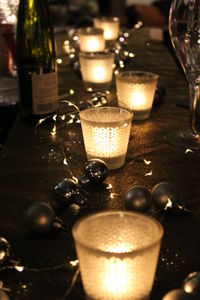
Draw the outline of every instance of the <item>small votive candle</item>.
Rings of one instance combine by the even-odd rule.
[[[89,88],[93,91],[104,91],[108,89],[109,89],[112,80],[113,74],[114,59],[114,55],[111,53],[107,53],[103,52],[105,53],[80,53],[79,56],[80,65],[83,81],[86,89],[88,90]]]
[[[134,111],[134,120],[142,120],[147,119],[150,115],[151,110],[155,93],[156,86],[157,84],[158,76],[152,73],[139,71],[126,71],[120,73],[116,75],[116,85],[118,102],[122,107],[126,107]]]
[[[81,276],[84,289],[88,299],[93,300],[148,300],[153,284],[160,248],[163,231],[162,225],[158,221],[143,214],[121,211],[106,211],[87,216],[75,223],[72,230],[73,237],[75,241],[76,250],[79,261]]]
[[[79,41],[80,51],[83,52],[99,52],[104,51],[105,47],[105,41],[103,31],[102,29],[87,27],[89,28],[83,28],[78,30]]]
[[[101,18],[95,18],[94,21],[94,26],[95,28],[99,28],[103,29],[104,33],[104,37],[106,41],[110,41],[115,40],[118,38],[119,34],[120,23],[119,18],[115,17],[113,18],[109,18],[103,17]]]
[[[81,122],[84,143],[87,156],[87,159],[97,158],[101,159],[107,163],[108,169],[116,169],[124,165],[127,150],[130,133],[132,117],[132,112],[122,108],[116,107],[97,107],[84,110],[79,113]]]

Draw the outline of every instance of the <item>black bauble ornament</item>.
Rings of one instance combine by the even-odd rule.
[[[10,300],[10,298],[8,296],[4,291],[0,290],[0,300]]]
[[[126,192],[124,203],[125,201],[125,207],[128,209],[134,210],[136,211],[145,212],[149,210],[151,206],[152,202],[151,199],[151,195],[149,191],[149,190],[142,186],[135,186],[131,188],[130,188],[127,193]]]
[[[53,228],[55,220],[55,213],[51,206],[50,207],[47,203],[41,202],[35,202],[29,207],[25,213],[25,220],[28,227],[32,232],[39,233],[45,233],[49,231]]]
[[[54,192],[56,196],[56,200],[58,204],[67,206],[73,203],[73,202],[77,202],[79,204],[83,204],[83,200],[81,196],[80,195],[79,189],[77,185],[73,180],[66,178],[62,180],[54,187]]]
[[[192,293],[198,296],[200,300],[200,272],[194,272],[190,274],[189,274],[184,281],[183,286],[184,291],[188,293]]]
[[[0,266],[9,258],[10,254],[10,245],[7,240],[3,237],[0,237]]]
[[[90,159],[86,164],[84,170],[84,174],[91,184],[99,184],[103,182],[107,177],[108,173],[108,169],[107,165],[103,160],[97,159]],[[80,181],[81,183],[81,180]]]
[[[161,182],[154,186],[151,192],[152,200],[156,207],[160,208],[161,209],[165,209],[168,207],[172,207],[173,205],[173,204],[177,203],[178,199],[177,191],[176,190],[174,186],[169,182]]]
[[[186,293],[184,291],[180,289],[176,289],[174,290],[173,290],[167,293],[162,299],[163,300],[197,300],[197,299],[194,295]]]

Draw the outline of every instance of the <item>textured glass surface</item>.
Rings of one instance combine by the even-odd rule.
[[[75,239],[77,252],[80,264],[81,274],[84,288],[89,299],[98,300],[145,300],[149,299],[149,295],[153,284],[160,246],[160,241],[163,233],[161,225],[154,220],[141,214],[115,211],[99,213],[82,219],[73,227],[73,235]]]
[[[80,50],[83,52],[97,52],[104,51],[105,47],[105,41],[103,33],[103,30],[95,28],[87,28],[85,29],[81,29],[78,31],[79,41]]]
[[[129,71],[120,73],[116,77],[116,84],[118,101],[121,106],[126,107],[134,111],[134,119],[144,119],[148,118],[152,107],[155,92],[158,76],[154,74],[146,72],[140,72]]]
[[[114,58],[113,54],[109,53],[95,54],[86,54],[80,53],[79,56],[81,71],[83,80],[86,88],[90,87],[96,89],[96,87],[100,86],[108,88],[112,80],[113,72],[113,68]]]
[[[94,21],[94,27],[96,28],[100,28],[104,30],[104,36],[105,40],[116,40],[118,37],[119,33],[119,29],[120,23],[118,18],[95,18]]]
[[[92,158],[99,158],[103,160],[107,163],[109,169],[113,169],[121,167],[124,163],[127,150],[130,133],[132,114],[128,111],[124,109],[109,107],[111,108],[106,107],[102,108],[97,108],[85,110],[80,113],[81,123],[85,147],[86,152],[88,160]]]

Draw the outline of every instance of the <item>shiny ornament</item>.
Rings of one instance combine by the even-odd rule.
[[[56,200],[59,205],[62,205],[67,206],[75,202],[75,203],[79,204],[83,204],[84,201],[80,193],[79,189],[77,185],[73,180],[66,178],[62,180],[54,187],[54,191],[56,198]]]
[[[197,299],[194,295],[186,293],[182,290],[180,289],[176,289],[174,290],[173,290],[166,294],[162,299],[163,300],[197,300]]]
[[[39,233],[45,233],[49,231],[53,228],[55,220],[55,213],[51,206],[50,207],[47,203],[41,202],[34,202],[28,209],[25,214],[25,220],[28,227],[32,232]]]
[[[149,190],[142,186],[135,186],[128,190],[128,191],[125,196],[125,201],[124,199],[125,205],[125,207],[128,209],[137,211],[144,212],[148,211],[151,207],[152,203],[151,199],[151,195],[149,191]]]
[[[169,182],[161,182],[154,186],[151,192],[152,198],[152,200],[156,207],[160,208],[161,209],[167,209],[167,207],[173,207],[173,205],[177,203],[178,199],[178,196],[175,187]]]
[[[183,286],[184,291],[188,293],[192,293],[198,296],[200,300],[200,272],[194,272],[190,274],[189,274],[184,281]]]
[[[108,168],[106,164],[103,160],[97,159],[90,159],[86,164],[84,169],[84,173],[82,177],[80,179],[80,184],[84,185],[84,183],[96,184],[100,184],[107,178],[108,172]],[[85,183],[84,181],[85,179]]]
[[[7,240],[3,237],[0,237],[0,266],[9,258],[10,254],[10,245]]]
[[[10,300],[10,298],[8,296],[4,291],[0,290],[0,300]]]

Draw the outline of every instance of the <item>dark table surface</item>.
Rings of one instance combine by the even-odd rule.
[[[80,124],[65,124],[55,137],[51,136],[49,130],[53,124],[44,124],[39,126],[36,131],[32,124],[27,124],[18,117],[7,140],[7,155],[0,162],[0,236],[4,236],[9,242],[11,246],[12,258],[19,257],[22,265],[28,268],[36,268],[35,272],[10,270],[0,271],[0,278],[10,290],[9,297],[14,300],[21,299],[37,300],[44,299],[53,300],[62,298],[70,286],[75,270],[67,267],[69,261],[75,260],[76,256],[71,231],[72,227],[76,220],[90,212],[105,209],[124,209],[124,196],[127,190],[134,185],[142,185],[150,189],[156,184],[163,181],[170,181],[175,185],[180,195],[179,200],[192,212],[188,214],[179,214],[168,211],[164,214],[158,214],[154,208],[154,214],[163,224],[165,231],[155,282],[150,300],[159,300],[168,290],[181,287],[183,280],[189,273],[200,269],[200,192],[199,177],[200,155],[198,151],[185,153],[186,149],[173,147],[165,142],[164,137],[169,130],[182,127],[187,125],[189,114],[188,110],[175,106],[180,101],[188,102],[188,88],[184,78],[164,43],[149,41],[147,33],[139,30],[132,33],[128,41],[129,48],[136,56],[126,65],[126,69],[150,71],[159,74],[159,85],[165,86],[166,94],[162,105],[154,107],[149,120],[141,122],[133,122],[127,156],[125,165],[120,169],[110,172],[104,186],[93,188],[87,194],[87,203],[76,213],[71,206],[64,209],[57,208],[53,192],[53,188],[59,180],[72,174],[77,178],[81,175],[86,159],[81,131]],[[24,212],[30,204],[37,201],[43,201],[49,203],[55,210],[58,217],[62,218],[67,228],[65,232],[61,230],[53,230],[47,234],[39,235],[30,233],[24,222]],[[67,98],[76,104],[91,97],[89,93],[85,92],[82,82],[69,66],[68,58],[62,47],[66,36],[59,33],[57,37],[57,57],[62,59],[63,63],[58,66],[59,74],[59,93],[63,94],[70,89],[74,89],[75,94]],[[86,299],[81,284],[80,276],[66,299]],[[116,103],[114,80],[107,100],[112,104]],[[44,272],[38,272],[39,269],[49,268],[60,265],[65,265],[55,270],[48,270]],[[145,164],[144,159],[152,162],[148,165]],[[62,163],[65,157],[69,165]],[[109,184],[113,185],[111,189],[105,189]]]

